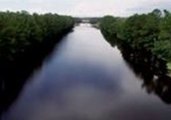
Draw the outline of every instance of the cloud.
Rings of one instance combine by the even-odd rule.
[[[108,14],[114,15],[117,16],[127,16],[131,15],[135,13],[144,13],[149,12],[156,8],[162,9],[166,9],[171,10],[170,5],[171,7],[171,1],[169,0],[128,0],[79,0],[24,0],[26,1],[20,0],[0,0],[0,10],[6,11],[5,10],[17,11],[22,10],[26,10],[32,13],[35,12],[41,13],[45,13],[49,12],[56,13],[71,15],[76,16],[102,16]]]
[[[157,8],[163,10],[164,9],[171,10],[170,5],[171,7],[171,2],[168,0],[155,0],[147,1],[149,0],[145,0],[141,2],[142,3],[136,6],[131,8],[127,8],[128,13],[129,12],[136,13],[136,12],[143,13],[147,13]]]

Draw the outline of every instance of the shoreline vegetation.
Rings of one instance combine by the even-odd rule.
[[[74,26],[75,21],[72,17],[55,14],[47,13],[49,14],[39,14],[35,13],[30,15],[27,11],[15,12],[11,12],[0,12],[0,73],[1,71],[0,78],[0,100],[1,98],[0,107],[0,114],[9,107],[12,102],[18,95],[24,84],[29,76],[36,68],[40,66],[44,58],[51,52],[58,42],[60,42],[61,38],[71,31]]]
[[[74,23],[74,21],[71,17],[67,16],[63,16],[55,14],[51,14],[51,13],[40,15],[36,13],[32,14],[33,15],[30,14],[26,11],[23,11],[19,12],[0,12],[0,58],[4,58],[8,61],[11,61],[15,59],[14,55],[23,53],[33,45],[41,44],[45,41],[50,40],[48,41],[53,40],[62,36],[69,30],[73,27]]]
[[[161,60],[166,61],[168,69],[171,70],[171,34],[170,36],[171,30],[171,14],[170,12],[166,10],[161,11],[158,9],[156,9],[151,12],[147,14],[136,14],[127,18],[122,18],[110,16],[106,16],[101,19],[100,24],[100,28],[102,33],[110,44],[112,45],[127,46],[134,50],[135,51],[142,51],[142,55],[144,53],[150,53],[158,58],[163,59]],[[150,58],[153,59],[153,57]]]
[[[123,58],[127,64],[136,75],[141,78],[142,82],[142,88],[146,90],[148,94],[155,94],[160,97],[162,101],[163,101],[167,104],[171,104],[171,62],[170,64],[171,58],[171,28],[171,13],[166,10],[162,12],[157,9],[147,14],[142,14],[140,15],[136,14],[127,18],[121,18],[110,16],[106,16],[101,19],[100,24],[100,29],[102,33],[105,38],[112,46],[116,46],[121,52]]]

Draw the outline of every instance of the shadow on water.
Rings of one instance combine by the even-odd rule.
[[[57,38],[53,38],[50,40],[46,40],[40,44],[40,43],[35,44],[30,47],[26,49],[24,53],[15,54],[13,60],[9,60],[3,57],[4,58],[0,58],[0,115],[10,107],[10,106],[15,100],[18,96],[21,91],[21,90],[27,79],[33,72],[33,71],[41,65],[45,57],[53,50],[56,45],[57,42],[61,42],[60,41],[64,35],[70,31],[67,30]]]
[[[156,95],[161,97],[166,103],[170,104],[169,91],[169,78],[165,75],[167,72],[162,62],[158,63],[157,59],[154,65],[154,60],[148,63],[148,60],[144,59],[140,59],[144,54],[139,54],[125,48],[119,47],[120,51],[116,48],[112,48],[104,39],[99,30],[93,28],[88,24],[83,24],[74,28],[74,32],[66,36],[56,49],[54,49],[48,60],[44,63],[39,71],[29,78],[30,81],[25,84],[23,89],[16,101],[11,105],[9,109],[2,114],[2,120],[76,120],[141,120],[149,120],[153,119],[158,120],[171,120],[171,110],[169,106],[161,102],[161,101]],[[143,81],[143,87],[148,88],[149,93],[155,93],[155,95],[149,95],[140,88]],[[122,52],[123,58],[120,52]]]
[[[171,104],[171,77],[169,76],[168,75],[167,63],[165,60],[161,59],[156,56],[154,56],[151,52],[143,50],[137,50],[133,49],[127,45],[123,44],[125,43],[119,42],[122,40],[118,40],[116,36],[117,35],[113,35],[109,36],[103,31],[102,32],[107,41],[113,46],[117,46],[120,51],[121,51],[123,59],[124,59],[127,64],[138,77],[142,78],[143,81],[142,88],[145,88],[148,94],[154,93],[155,94],[159,96],[162,100],[164,102],[167,104]],[[114,38],[116,39],[113,39]]]
[[[145,88],[148,94],[152,94],[153,93],[157,95],[167,104],[171,104],[171,78],[168,76],[167,75],[168,69],[167,71],[166,61],[163,60],[158,58],[150,53],[145,51],[137,51],[127,47],[129,46],[119,45],[119,48],[125,61],[126,61],[128,65],[134,72],[138,77],[142,78],[143,81],[142,88]]]

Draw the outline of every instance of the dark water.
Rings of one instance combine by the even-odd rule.
[[[112,48],[104,39],[100,31],[92,27],[88,24],[83,24],[74,28],[74,31],[65,37],[48,58],[44,62],[41,68],[36,71],[28,80],[18,98],[9,109],[7,112],[2,115],[2,120],[152,120],[171,120],[171,106],[167,104],[156,94],[149,94],[146,89],[142,85],[144,80],[135,73],[123,58],[121,53],[116,47]]]

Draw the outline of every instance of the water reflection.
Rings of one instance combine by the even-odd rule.
[[[34,72],[35,68],[39,68],[37,67],[41,66],[42,62],[47,55],[52,51],[56,43],[60,41],[60,40],[60,39],[62,36],[57,39],[49,41],[45,41],[40,44],[41,43],[37,44],[35,42],[35,45],[26,49],[24,53],[13,54],[11,60],[7,57],[0,57],[0,115],[5,111],[8,109],[8,108],[14,101],[18,96],[21,91],[23,87],[23,86],[30,75]]]
[[[159,96],[165,103],[170,104],[171,104],[171,77],[167,76],[167,72],[166,61],[160,59],[148,52],[142,51],[138,51],[132,50],[132,49],[122,45],[122,47],[120,44],[120,49],[122,53],[124,59],[126,60],[130,67],[134,72],[135,73],[143,79],[142,87],[146,89],[147,93],[151,94],[152,93],[153,93]]]
[[[100,31],[87,25],[76,26],[73,33],[72,33],[65,37],[59,45],[44,63],[40,70],[35,73],[28,81],[29,81],[25,86],[19,97],[6,113],[3,113],[2,120],[73,120],[111,120],[115,119],[118,120],[148,120],[152,119],[159,120],[171,120],[171,109],[154,96],[150,96],[140,88],[141,83],[141,79],[135,75],[127,65],[121,56],[120,52],[117,48],[113,48],[105,41],[100,32]]]

